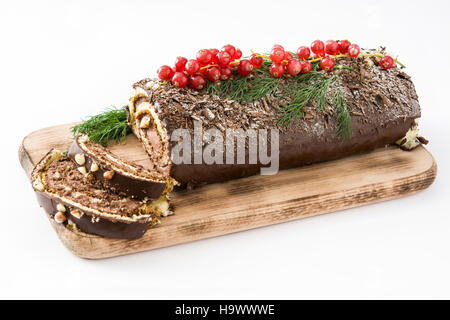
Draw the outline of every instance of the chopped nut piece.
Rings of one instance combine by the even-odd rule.
[[[142,129],[146,129],[150,127],[151,121],[150,117],[147,115],[143,117],[140,122],[140,128]]]
[[[167,215],[167,211],[169,211],[169,202],[166,200],[168,199],[160,198],[153,203],[153,205],[157,211],[160,215],[165,216]]]
[[[81,210],[76,209],[75,210],[71,210],[70,214],[78,219],[82,219],[81,218],[84,214],[84,212],[79,211]]]
[[[62,204],[57,204],[57,210],[60,212],[64,212],[62,213],[66,212],[66,209],[64,205]]]
[[[84,175],[88,174],[87,173],[87,171],[85,167],[83,165],[82,167],[78,167],[78,171]]]
[[[91,165],[90,170],[91,172],[95,172],[99,170],[99,167],[97,163],[93,162]]]
[[[54,215],[54,219],[56,222],[61,224],[62,223],[65,221],[66,221],[66,217],[64,213],[60,211],[58,212]]]
[[[81,166],[85,164],[85,158],[84,154],[76,154],[75,156],[75,160],[77,164]]]
[[[34,184],[35,189],[37,189],[37,190],[42,192],[45,191],[45,187],[44,186],[41,182],[37,181]]]
[[[104,172],[103,177],[105,178],[103,179],[110,180],[113,178],[115,172],[112,170]]]

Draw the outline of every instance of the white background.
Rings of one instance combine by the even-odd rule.
[[[449,1],[217,1],[63,1],[2,1],[0,5],[0,65],[1,131],[0,178],[0,298],[318,298],[450,298],[449,133],[449,60],[450,44]],[[153,76],[160,65],[171,64],[177,55],[192,57],[198,49],[221,46],[229,42],[241,48],[245,55],[251,48],[263,52],[277,42],[292,50],[318,39],[347,38],[365,48],[384,45],[399,55],[415,83],[423,111],[421,133],[431,141],[428,148],[436,158],[439,170],[436,182],[427,190],[419,194],[401,199],[327,215],[153,251],[100,261],[87,261],[75,257],[61,244],[35,199],[29,183],[18,161],[17,150],[22,138],[31,131],[53,125],[76,121],[85,116],[98,113],[108,106],[126,104],[132,83],[144,77]]]

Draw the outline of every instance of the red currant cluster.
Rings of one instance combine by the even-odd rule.
[[[286,71],[291,75],[296,75],[300,73],[308,73],[312,70],[312,66],[311,62],[307,60],[310,56],[310,48],[303,46],[298,48],[297,53],[298,59],[293,57],[293,56],[289,51],[285,51],[281,45],[276,44],[272,47],[269,58],[272,62],[272,65],[270,67],[270,72],[273,77],[281,77]]]
[[[311,71],[313,62],[320,62],[320,66],[322,70],[327,71],[332,70],[335,65],[335,58],[346,57],[358,57],[360,54],[360,47],[356,44],[352,44],[347,40],[333,41],[335,40],[329,40],[325,43],[319,40],[315,40],[311,45],[311,48],[304,46],[300,46],[296,51],[297,58],[294,58],[290,52],[285,51],[281,45],[273,45],[269,58],[272,62],[270,69],[271,76],[280,77],[286,72],[291,75],[296,75],[300,73],[307,73]],[[393,67],[395,62],[393,58],[389,56],[383,56],[380,61],[380,65],[385,69],[389,69]],[[310,60],[311,52],[315,55]]]
[[[248,75],[253,71],[253,66],[250,61],[245,59],[239,60],[242,56],[241,50],[227,43],[220,51],[217,49],[203,49],[198,51],[195,59],[188,60],[183,57],[176,57],[174,69],[166,65],[161,66],[157,72],[160,79],[164,81],[171,81],[174,86],[178,88],[186,87],[188,83],[193,89],[200,90],[205,86],[206,82],[205,76],[209,80],[215,82],[222,80],[227,80],[231,78],[232,74],[232,68],[237,66],[237,70],[243,77]]]
[[[356,58],[360,55],[380,57],[379,63],[382,68],[389,69],[393,67],[396,61],[390,56],[383,56],[379,54],[364,54],[360,53],[360,47],[356,44],[352,44],[347,40],[334,41],[329,39],[326,43],[317,40],[312,43],[310,48],[306,46],[301,46],[297,49],[296,58],[282,46],[277,44],[273,46],[269,56],[264,56],[253,52],[249,59],[239,59],[243,56],[241,50],[236,48],[230,44],[223,46],[221,50],[215,49],[203,49],[198,51],[195,59],[188,60],[183,57],[176,57],[174,69],[166,65],[161,66],[157,72],[160,79],[164,81],[171,81],[174,86],[178,88],[184,88],[189,84],[193,89],[200,90],[205,86],[206,82],[205,76],[209,80],[214,82],[231,79],[232,74],[232,70],[235,66],[238,73],[242,76],[248,76],[255,69],[259,69],[263,64],[265,60],[273,62],[269,68],[270,74],[274,77],[280,77],[286,72],[291,75],[296,75],[300,73],[309,73],[312,69],[312,63],[319,62],[322,70],[329,71],[335,67],[335,58],[350,57]],[[311,58],[311,52],[315,55]]]

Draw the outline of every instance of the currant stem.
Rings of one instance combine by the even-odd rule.
[[[270,57],[263,55],[260,54],[255,52],[252,50],[249,51],[255,55],[255,56],[264,58],[270,61]],[[286,60],[283,60],[279,63],[287,63],[290,61]]]
[[[255,52],[252,50],[250,50],[251,53],[258,57],[260,57],[270,60],[270,57],[263,55],[260,54]]]
[[[200,70],[209,69],[207,68],[213,67],[217,67],[220,65],[216,64],[209,64],[211,65],[207,65],[200,68]]]
[[[361,53],[357,56],[372,57],[379,57],[381,58],[385,56],[379,53],[367,54],[369,53]],[[351,57],[347,54],[338,54],[340,55],[331,56],[335,59],[337,59],[347,57]],[[317,62],[322,60],[322,58],[316,58],[308,61],[311,63]],[[395,62],[403,68],[407,67],[406,66],[396,59],[394,59]]]

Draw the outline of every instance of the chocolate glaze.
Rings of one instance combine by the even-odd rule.
[[[349,141],[344,143],[338,142],[333,142],[333,138],[327,141],[316,142],[309,140],[300,132],[280,133],[280,143],[279,165],[280,169],[284,169],[316,163],[324,161],[332,160],[359,153],[369,152],[377,148],[393,143],[404,135],[414,124],[414,117],[409,117],[404,120],[387,123],[382,130],[378,130],[374,127],[371,128],[367,125],[354,121],[354,126],[355,136]],[[244,164],[226,165],[214,164],[210,165],[204,164],[184,164],[172,165],[170,174],[174,178],[184,187],[188,184],[199,185],[226,181],[249,176],[259,174],[260,168],[265,166],[259,164]],[[369,133],[363,135],[356,133],[361,127]],[[327,133],[332,137],[335,133]],[[248,158],[248,152],[246,154]]]
[[[110,238],[129,239],[136,239],[142,236],[148,228],[150,222],[137,222],[131,223],[117,222],[113,222],[105,219],[99,218],[98,222],[93,222],[93,216],[86,213],[83,214],[80,219],[70,213],[72,208],[68,204],[62,201],[53,199],[42,192],[35,191],[39,205],[52,217],[58,212],[57,205],[60,203],[65,205],[66,209],[65,215],[69,219],[77,226],[80,231],[90,234],[98,235]],[[67,226],[67,220],[63,224]]]
[[[88,171],[94,161],[99,166],[99,170],[92,173],[96,179],[102,183],[105,187],[114,192],[121,195],[142,200],[146,198],[153,200],[159,198],[166,188],[167,184],[165,182],[140,180],[124,175],[119,172],[115,171],[112,179],[107,181],[102,174],[113,169],[111,167],[98,159],[93,160],[93,158],[79,146],[78,136],[69,148],[68,156],[74,159],[76,154],[84,154],[86,161],[85,166]]]

